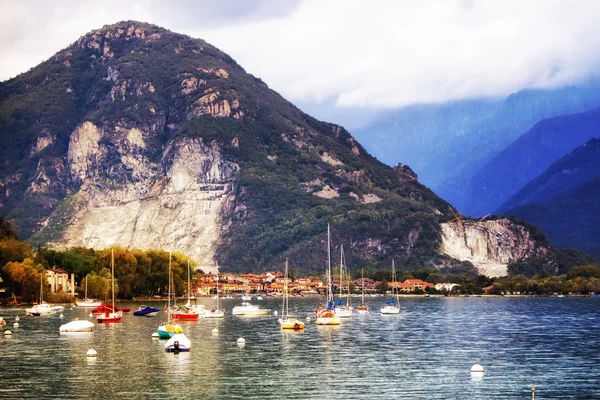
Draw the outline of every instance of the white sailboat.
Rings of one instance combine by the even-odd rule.
[[[85,281],[85,297],[84,301],[77,301],[76,304],[79,307],[98,307],[102,305],[102,302],[99,300],[89,299],[87,298],[88,284],[88,277],[86,274]]]
[[[343,297],[343,283],[342,285],[343,277],[343,273],[345,269],[344,254],[343,249],[343,245],[341,245],[340,266],[340,285],[339,298],[334,309],[334,313],[341,318],[350,318],[353,312],[353,308],[350,304],[350,284],[349,273],[347,273],[348,279],[348,291],[346,301],[346,305],[342,305]]]
[[[330,228],[328,223],[328,258],[327,281],[327,306],[325,309],[319,308],[317,311],[316,325],[341,325],[341,320],[339,316],[335,315],[334,310],[335,307],[332,289],[331,262]]]
[[[387,301],[383,308],[379,309],[382,314],[398,314],[400,310],[399,302],[397,298],[396,281],[396,277],[394,260],[392,258],[392,298]]]
[[[286,259],[284,279],[284,291],[282,309],[282,316],[278,321],[282,329],[296,329],[294,330],[304,329],[305,325],[304,323],[296,318],[289,315],[289,306],[288,283],[288,260]]]
[[[215,295],[216,304],[209,310],[205,310],[205,317],[208,318],[223,318],[225,313],[225,310],[220,308],[219,305],[219,267],[217,263],[217,269],[216,292],[216,297]]]
[[[39,304],[33,306],[33,307],[26,309],[26,314],[37,316],[52,315],[59,311],[63,311],[65,307],[59,306],[52,306],[43,301],[43,278],[45,274],[43,272],[40,276],[40,300]]]
[[[170,302],[171,302],[171,287],[172,281],[171,266],[172,254],[173,253],[169,252],[168,282],[168,288],[167,311],[167,322],[162,324],[158,327],[157,331],[159,338],[164,339],[169,339],[177,333],[184,333],[181,325],[172,322],[172,310]]]

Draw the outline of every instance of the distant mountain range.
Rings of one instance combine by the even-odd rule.
[[[545,171],[519,191],[500,207],[497,213],[515,216],[528,221],[546,232],[554,245],[562,247],[573,247],[600,258],[600,139],[592,139],[566,156],[555,162]]]
[[[472,215],[480,215],[494,211],[518,191],[543,172],[554,162],[572,151],[592,138],[600,136],[600,109],[594,109],[583,113],[568,115],[546,119],[541,121],[498,154],[472,177],[468,188],[467,197],[469,201],[468,213]],[[577,152],[573,157],[577,157],[581,152]],[[502,208],[510,207],[510,203]],[[559,193],[555,190],[553,194]]]
[[[510,193],[503,192],[503,198],[498,204],[488,204],[472,196],[485,185],[482,192],[497,194],[495,183],[483,182],[478,174],[503,150],[542,120],[557,116],[583,112],[600,106],[600,92],[598,84],[591,83],[586,85],[549,90],[523,90],[508,97],[504,100],[470,100],[431,105],[416,105],[385,113],[365,128],[357,130],[355,135],[377,158],[389,164],[401,162],[411,165],[423,183],[430,187],[440,196],[454,205],[466,215],[479,216],[491,212],[519,188]],[[504,176],[505,170],[495,170],[496,176]],[[560,155],[567,154],[572,147]]]

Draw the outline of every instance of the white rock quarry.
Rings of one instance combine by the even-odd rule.
[[[465,221],[445,223],[441,224],[442,232],[442,241],[441,252],[460,261],[469,261],[478,269],[480,273],[492,277],[503,276],[507,275],[507,266],[512,260],[531,256],[538,251],[529,233],[524,227],[514,224],[506,219],[479,222],[471,221]]]
[[[113,143],[119,143],[120,162],[127,167],[128,177],[134,181],[124,183],[100,177],[97,166],[98,160],[106,159],[106,150],[100,142],[101,130],[87,121],[73,132],[69,149],[69,159],[72,179],[83,182],[78,191],[70,199],[70,220],[63,231],[62,239],[52,244],[56,247],[84,246],[100,249],[116,245],[128,248],[174,250],[191,256],[206,273],[215,269],[214,256],[218,239],[221,235],[220,214],[224,204],[231,199],[232,180],[239,168],[237,164],[223,160],[219,146],[215,143],[206,146],[201,138],[179,138],[165,147],[160,165],[151,163],[142,151],[146,146],[143,132],[137,129],[114,129],[121,135],[115,137]]]

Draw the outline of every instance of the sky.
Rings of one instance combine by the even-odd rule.
[[[334,122],[336,118],[349,125],[359,125],[379,110],[419,103],[434,103],[481,97],[503,97],[522,89],[560,87],[596,77],[600,64],[600,36],[596,33],[600,22],[600,1],[580,0],[316,0],[243,0],[213,1],[105,0],[101,1],[67,0],[60,1],[2,0],[0,8],[0,80],[6,80],[30,69],[90,31],[123,20],[137,20],[156,24],[176,32],[204,39],[230,55],[249,72],[265,81],[270,87],[315,116]]]

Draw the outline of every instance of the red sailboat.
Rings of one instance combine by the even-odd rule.
[[[114,276],[114,249],[112,249],[111,257],[112,273],[112,305],[103,305],[108,307],[104,308],[105,312],[97,317],[98,323],[120,323],[123,313],[122,311],[116,309],[115,305],[114,282],[115,281]]]
[[[191,297],[190,274],[190,265],[188,259],[188,300],[185,306],[180,307],[175,309],[172,313],[172,318],[179,321],[195,321],[199,319],[200,313],[197,306],[191,306]]]

